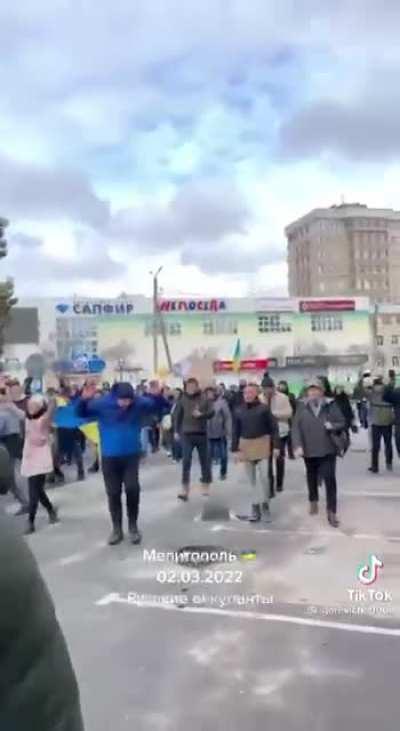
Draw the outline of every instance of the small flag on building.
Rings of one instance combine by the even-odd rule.
[[[233,357],[233,369],[235,372],[239,372],[241,367],[241,347],[240,338],[238,338],[235,348],[235,349]]]

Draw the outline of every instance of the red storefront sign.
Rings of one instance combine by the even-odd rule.
[[[160,312],[217,312],[226,310],[227,306],[225,300],[213,299],[208,300],[160,300],[158,304]]]
[[[265,371],[272,363],[270,359],[247,359],[241,361],[240,367],[240,371]],[[220,360],[214,362],[214,372],[233,372],[235,364],[233,360]]]
[[[355,311],[355,301],[348,299],[339,299],[337,300],[303,300],[299,302],[299,306],[300,312],[306,313],[311,312],[343,311]]]

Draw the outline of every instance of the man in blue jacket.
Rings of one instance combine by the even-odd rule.
[[[139,468],[141,453],[141,431],[143,416],[147,413],[156,413],[167,406],[165,399],[155,388],[145,397],[136,396],[130,383],[117,383],[109,395],[95,399],[96,384],[86,385],[77,406],[77,414],[83,418],[92,417],[98,421],[101,447],[103,473],[113,528],[108,545],[117,545],[123,540],[121,495],[123,486],[125,486],[128,523],[131,542],[136,545],[141,543],[142,537],[137,525],[140,495]]]

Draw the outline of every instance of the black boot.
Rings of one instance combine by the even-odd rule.
[[[122,528],[118,526],[114,526],[113,530],[108,540],[108,545],[113,546],[120,544],[123,540],[123,535]]]
[[[55,479],[55,483],[60,485],[65,483],[65,476],[63,472],[59,469],[55,471],[54,475]]]
[[[252,511],[251,515],[249,519],[250,522],[260,522],[261,520],[261,508],[260,504],[253,504],[252,507]]]
[[[262,522],[265,523],[269,523],[272,521],[272,517],[270,511],[269,506],[270,505],[266,502],[262,504]]]
[[[57,508],[53,507],[49,512],[49,523],[51,524],[55,524],[59,522],[58,512]]]
[[[34,533],[35,532],[35,528],[34,521],[30,519],[29,519],[27,523],[26,527],[24,531],[24,535],[30,535]]]
[[[99,462],[97,459],[94,463],[88,470],[89,473],[94,474],[99,472]]]
[[[132,523],[130,526],[129,531],[131,543],[134,545],[138,545],[141,543],[142,539],[142,535],[140,531],[139,531],[136,523]]]
[[[327,514],[328,522],[332,527],[337,528],[339,527],[340,523],[335,513],[331,511],[328,511]]]

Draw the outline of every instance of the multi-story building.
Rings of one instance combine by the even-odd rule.
[[[239,338],[244,378],[259,378],[267,360],[275,378],[286,378],[296,389],[306,378],[319,374],[327,374],[335,381],[354,381],[373,353],[373,331],[368,298],[267,298],[163,299],[159,302],[173,364],[180,364],[193,358],[201,358],[205,355],[215,363],[215,377],[230,382],[239,378],[232,370],[232,358]],[[22,377],[27,359],[34,354],[41,354],[49,371],[57,369],[59,362],[81,363],[82,356],[98,356],[106,362],[105,380],[131,376],[133,380],[153,375],[153,343],[154,323],[152,299],[141,296],[124,297],[112,300],[100,300],[79,298],[23,300],[15,309],[6,334],[4,369]],[[165,370],[166,359],[161,341],[159,345],[159,365]]]
[[[400,303],[400,212],[389,209],[372,209],[358,203],[335,205],[328,209],[315,209],[286,228],[288,244],[289,290],[291,296],[305,297],[332,296],[366,296],[375,302],[389,302]]]
[[[377,308],[374,316],[375,322],[376,351],[375,360],[377,366],[384,370],[393,369],[400,372],[400,306],[387,304],[381,305]]]

